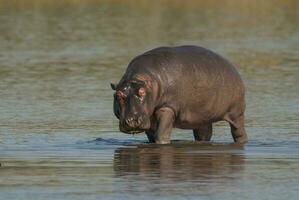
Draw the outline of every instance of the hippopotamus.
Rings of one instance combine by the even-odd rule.
[[[200,141],[210,141],[212,134],[212,123],[220,121],[227,121],[230,126],[231,132],[234,142],[241,143],[247,142],[247,135],[244,126],[245,98],[245,88],[239,73],[233,65],[228,60],[208,49],[202,47],[187,45],[189,46],[165,47],[161,47],[150,50],[134,58],[129,64],[121,80],[116,84],[111,84],[111,88],[115,90],[113,108],[115,116],[119,119],[119,128],[121,132],[133,134],[145,132],[150,143],[165,144],[170,143],[171,135],[172,128],[188,129],[192,129],[195,140]]]

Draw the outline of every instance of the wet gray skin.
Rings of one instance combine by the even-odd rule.
[[[162,47],[151,50],[133,59],[130,63],[125,73],[120,81],[117,85],[111,84],[112,89],[117,91],[114,94],[114,114],[119,120],[119,127],[122,132],[133,134],[145,131],[150,142],[154,142],[160,144],[170,143],[170,135],[173,127],[185,129],[193,129],[194,139],[200,141],[210,141],[212,134],[212,124],[222,120],[229,122],[232,136],[235,142],[242,143],[247,142],[247,137],[244,126],[245,98],[245,91],[243,83],[240,76],[235,67],[224,58],[209,50],[198,46],[180,46],[178,47]]]
[[[248,0],[198,1],[166,0],[157,1],[135,0],[41,0],[0,0],[0,200],[94,200],[105,199],[156,200],[160,199],[221,200],[247,199],[268,200],[299,200],[299,91],[299,33],[298,0]],[[200,45],[213,51],[230,61],[239,72],[246,87],[245,127],[250,141],[243,146],[233,142],[229,124],[225,121],[213,122],[213,136],[210,142],[195,141],[190,129],[172,129],[171,143],[163,145],[149,144],[146,134],[122,134],[119,130],[119,121],[112,112],[113,95],[109,82],[118,83],[132,58],[158,46],[178,46],[183,44]]]

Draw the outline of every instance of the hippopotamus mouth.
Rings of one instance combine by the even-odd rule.
[[[143,132],[142,130],[130,130],[132,131],[128,131],[127,133],[132,134],[137,134]]]
[[[119,126],[119,130],[124,133],[129,134],[134,134],[141,133],[148,129],[150,126],[150,121],[145,119],[147,118],[143,116],[140,117],[136,118],[137,120],[132,119],[134,118],[130,118],[130,120],[120,120]]]
[[[126,124],[120,123],[119,126],[119,130],[124,133],[129,134],[135,134],[140,133],[144,131],[141,127],[135,127],[129,126]]]
[[[136,134],[144,132],[145,131],[140,129],[136,130],[138,129],[130,130],[125,130],[121,129],[122,132],[128,134]]]

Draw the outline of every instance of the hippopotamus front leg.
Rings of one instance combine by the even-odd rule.
[[[208,123],[210,124],[205,124],[196,129],[193,130],[194,138],[195,140],[200,141],[210,141],[212,134],[212,123]]]
[[[155,143],[155,131],[151,130],[148,130],[144,133],[146,133],[149,143]]]
[[[173,110],[167,107],[163,107],[159,109],[155,112],[155,113],[157,121],[156,130],[154,131],[148,130],[150,131],[146,131],[147,137],[148,135],[149,142],[153,142],[159,144],[166,144],[170,143],[170,139],[171,131],[172,130],[175,117]]]

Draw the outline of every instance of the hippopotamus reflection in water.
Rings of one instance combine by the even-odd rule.
[[[115,90],[114,99],[114,114],[119,120],[119,127],[121,132],[132,134],[145,132],[150,142],[161,144],[170,143],[170,135],[173,127],[185,129],[193,129],[194,136],[195,140],[204,141],[210,141],[212,134],[212,124],[218,121],[225,120],[230,124],[232,136],[235,142],[242,143],[247,142],[247,136],[244,127],[245,95],[244,85],[239,74],[233,65],[222,57],[211,51],[201,47],[193,46],[180,46],[178,47],[162,47],[151,50],[134,58],[130,63],[125,73],[118,84],[111,84],[112,89]]]
[[[238,179],[244,168],[245,159],[242,153],[243,149],[242,145],[237,145],[233,144],[227,145],[209,143],[199,144],[196,143],[186,144],[187,143],[179,144],[174,143],[173,145],[158,146],[154,145],[142,145],[125,147],[121,147],[115,150],[114,159],[114,170],[117,176],[130,176],[130,181],[132,177],[132,173],[136,175],[136,179],[143,177],[146,179],[149,177],[163,178],[173,180],[202,180],[198,183],[203,183],[214,178],[219,181],[224,180],[228,181],[229,180]]]

